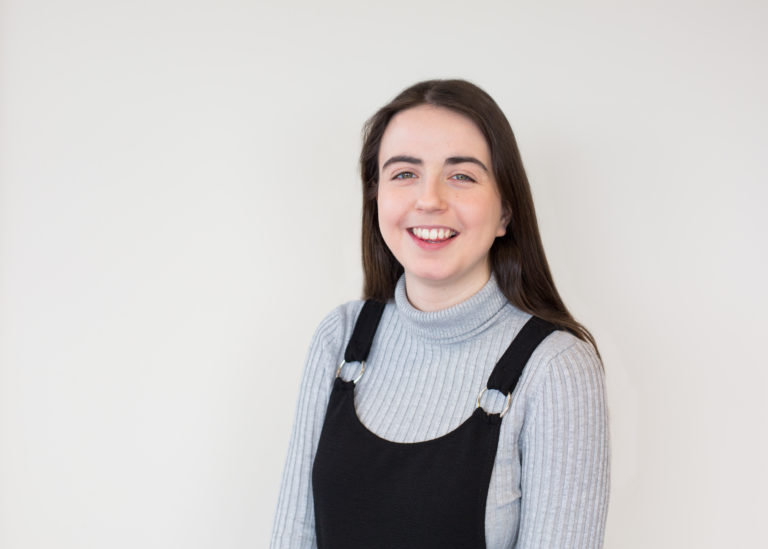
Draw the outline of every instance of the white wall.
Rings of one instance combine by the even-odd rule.
[[[513,123],[532,182],[545,243],[559,287],[574,314],[594,331],[605,359],[612,421],[613,486],[606,544],[607,548],[756,547],[768,544],[765,528],[768,450],[766,436],[767,222],[766,3],[757,1],[586,2],[298,1],[281,5],[231,0],[95,1],[5,0],[0,35],[0,542],[4,549],[266,547],[305,350],[316,323],[336,304],[359,296],[359,201],[356,160],[362,121],[406,85],[431,77],[465,77],[494,95]]]

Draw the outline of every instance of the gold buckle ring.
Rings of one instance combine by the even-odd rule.
[[[511,392],[507,395],[505,406],[499,416],[502,417],[506,414],[510,407],[511,403],[511,397],[512,395]],[[476,404],[476,408],[481,408],[480,401],[482,396],[488,389],[487,385],[486,387],[482,389],[477,398]]]
[[[355,385],[361,378],[365,370],[365,361],[361,361],[361,368],[359,373],[356,378],[355,377],[352,381]],[[339,365],[336,371],[336,377],[338,378],[340,375],[341,370],[344,364],[346,363],[344,359]]]

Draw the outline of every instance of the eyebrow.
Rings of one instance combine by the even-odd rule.
[[[445,161],[445,165],[452,165],[464,163],[472,163],[477,165],[487,172],[488,172],[488,168],[481,161],[474,157],[468,156],[456,156],[452,157],[448,157]],[[422,165],[423,161],[418,158],[406,155],[398,155],[390,158],[382,165],[381,170],[394,163],[401,162],[418,165]]]
[[[450,157],[446,159],[445,164],[450,165],[465,163],[473,163],[477,165],[487,172],[489,171],[487,167],[478,159],[474,157],[468,156],[458,156],[454,157]]]
[[[423,164],[422,160],[415,157],[404,155],[398,155],[390,158],[382,165],[381,170],[385,169],[389,165],[394,163],[401,162],[419,165]]]

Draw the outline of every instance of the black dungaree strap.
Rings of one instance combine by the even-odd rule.
[[[345,351],[344,359],[347,363],[354,362],[361,362],[366,360],[371,347],[374,336],[386,304],[369,299],[364,304],[359,315],[351,337]]]
[[[550,334],[558,329],[554,324],[538,317],[532,316],[523,327],[497,363],[487,382],[487,388],[497,390],[507,395],[514,389],[528,360],[540,343]]]

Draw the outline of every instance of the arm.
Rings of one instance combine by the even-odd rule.
[[[314,549],[316,545],[313,500],[311,484],[311,474],[313,461],[324,419],[339,347],[338,341],[340,323],[338,309],[325,318],[318,327],[311,342],[300,387],[294,423],[285,464],[274,521],[270,547],[274,549]]]
[[[543,373],[543,379],[536,396],[531,402],[521,435],[522,469],[521,485],[522,493],[518,549],[546,548],[602,548],[609,490],[609,464],[608,423],[602,367],[591,346],[579,340],[553,358]]]

